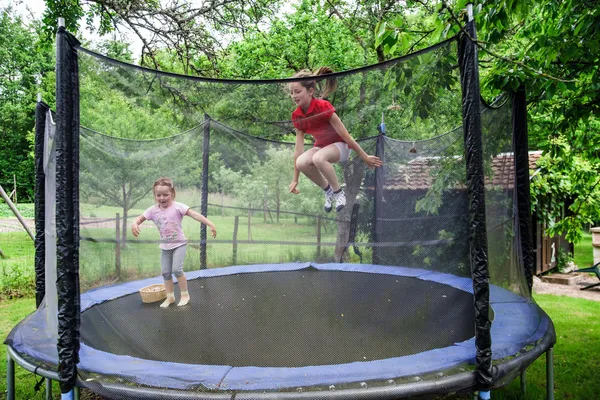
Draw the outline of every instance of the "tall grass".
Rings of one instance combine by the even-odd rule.
[[[335,221],[324,221],[322,225],[320,258],[317,257],[317,234],[315,217],[298,217],[282,214],[278,223],[275,215],[265,217],[262,212],[251,212],[236,210],[228,210],[222,215],[216,211],[210,218],[217,228],[217,239],[212,239],[208,229],[207,252],[207,268],[216,268],[238,264],[275,263],[332,259],[334,248],[324,244],[336,242]],[[120,276],[117,275],[117,253],[116,226],[113,215],[109,217],[116,209],[105,207],[97,207],[95,217],[89,215],[89,208],[83,206],[88,214],[82,216],[80,251],[80,281],[82,291],[118,281],[127,281],[160,275],[160,263],[159,234],[152,221],[144,223],[139,237],[135,239],[129,230],[137,211],[128,221],[125,244],[120,241]],[[9,258],[0,260],[0,298],[25,296],[34,294],[34,244],[24,232],[0,232],[0,246]],[[186,271],[200,269],[200,223],[186,217],[183,221],[183,229],[189,241],[184,267]],[[234,259],[234,211],[238,216],[236,255]],[[301,245],[295,244],[280,244],[283,242],[306,243]]]

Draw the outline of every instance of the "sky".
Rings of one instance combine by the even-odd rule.
[[[27,21],[33,19],[41,19],[41,18],[46,7],[45,0],[0,0],[0,8],[4,8],[10,5]],[[125,34],[126,41],[130,43],[130,48],[132,51],[135,59],[137,59],[141,54],[143,43],[131,32],[124,31],[121,26],[121,34]],[[93,32],[88,31],[85,27],[85,22],[82,21],[82,26],[84,29],[78,33],[78,39],[90,41],[93,43],[98,43],[104,39]],[[294,4],[298,2],[295,0],[289,0],[283,7],[282,12],[284,13],[291,12]]]
[[[46,7],[45,0],[0,0],[0,8],[4,8],[10,5],[27,21],[30,21],[32,18],[40,20]],[[137,40],[133,35],[127,34],[127,40],[131,45],[131,49],[135,57],[138,57],[141,53],[142,45],[141,41]],[[79,39],[87,40],[96,43],[102,40],[97,34],[89,31],[82,25],[84,29],[78,33]]]

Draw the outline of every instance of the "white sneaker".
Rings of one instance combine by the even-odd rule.
[[[336,204],[336,211],[338,212],[344,208],[346,204],[346,199],[345,194],[343,190],[341,190],[337,193],[334,193],[333,196],[335,200]]]
[[[325,192],[325,200],[324,209],[326,213],[329,213],[332,209],[332,205],[334,194],[332,189],[331,189]]]

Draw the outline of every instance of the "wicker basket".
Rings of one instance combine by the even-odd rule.
[[[152,284],[154,285],[147,286],[139,290],[143,303],[151,303],[155,302],[160,301],[166,298],[166,292],[164,284]]]

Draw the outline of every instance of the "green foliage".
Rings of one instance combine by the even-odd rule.
[[[561,248],[559,248],[557,259],[556,261],[559,272],[564,272],[564,271],[574,259],[572,255],[568,252],[566,252]]]
[[[544,151],[539,173],[531,186],[535,204],[541,204],[544,198],[544,208],[539,210],[550,226],[549,234],[566,233],[568,240],[579,241],[581,226],[600,219],[600,182],[598,178],[600,160],[598,151],[600,132],[598,117],[600,109],[600,54],[589,50],[600,48],[600,9],[583,0],[541,2],[508,0],[476,1],[474,13],[478,31],[481,83],[484,97],[491,98],[501,91],[515,90],[522,85],[526,86],[529,105],[530,149]],[[435,10],[414,2],[416,21],[406,18],[394,18],[382,22],[377,29],[377,43],[381,45],[388,56],[403,54],[419,46],[430,45],[459,31],[464,22],[466,0],[453,3],[438,1]]]
[[[26,232],[22,231],[6,232],[0,233],[0,247],[7,258],[0,258],[0,300],[9,298],[34,295],[35,289],[35,284],[33,267],[34,257],[34,246],[33,242]]]
[[[224,72],[225,76],[252,78],[287,77],[302,69],[313,70],[323,65],[329,66],[336,71],[345,70],[365,64],[363,52],[359,45],[350,35],[343,21],[331,17],[325,8],[318,2],[305,0],[298,5],[294,13],[286,15],[280,20],[274,22],[266,33],[256,29],[246,35],[245,40],[232,44],[227,51],[231,54],[227,59]],[[375,61],[372,53],[369,61]]]
[[[4,38],[0,43],[0,183],[8,193],[12,190],[14,175],[17,182],[18,198],[22,201],[30,201],[33,196],[33,158],[31,154],[35,114],[36,93],[40,91],[39,87],[53,84],[53,64],[52,53],[40,47],[36,25],[25,25],[21,18],[10,8],[0,9],[0,36]]]

